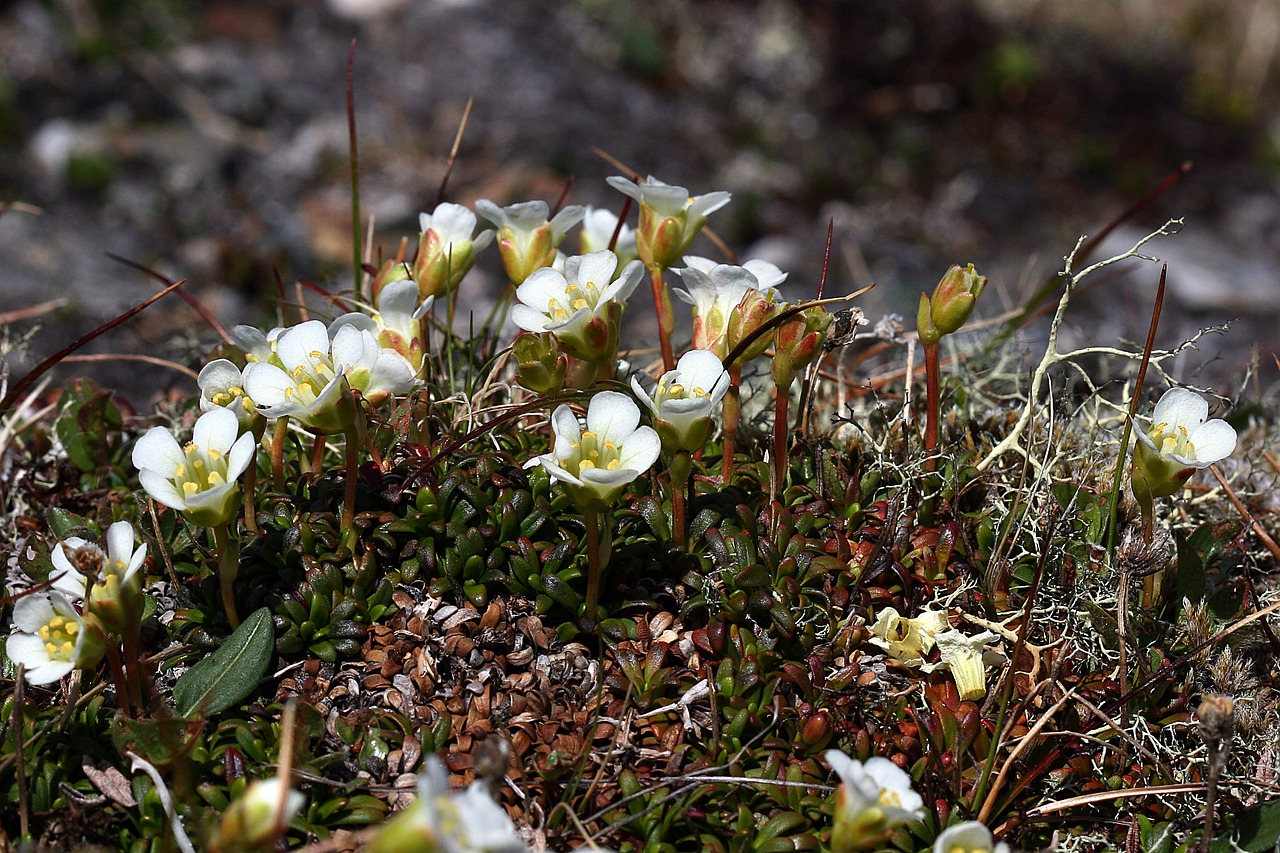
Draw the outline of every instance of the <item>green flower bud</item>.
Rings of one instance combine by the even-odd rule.
[[[954,264],[942,278],[935,289],[931,302],[931,311],[933,324],[940,335],[952,334],[960,329],[970,316],[976,303],[987,283],[987,278],[976,273],[973,264],[963,268]]]
[[[513,353],[517,362],[517,379],[522,386],[536,393],[553,394],[564,388],[568,363],[568,359],[561,351],[555,335],[549,332],[538,334],[523,332],[513,342]]]

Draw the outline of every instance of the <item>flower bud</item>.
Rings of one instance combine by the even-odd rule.
[[[579,222],[585,214],[585,207],[569,205],[548,220],[549,209],[544,201],[531,201],[513,205],[503,208],[488,200],[481,199],[475,205],[480,214],[497,226],[497,237],[499,249],[509,279],[516,285],[522,284],[534,271],[551,266],[556,257],[556,250],[568,229]]]
[[[820,351],[832,318],[820,305],[813,305],[779,326],[775,336],[775,351],[789,357],[792,371],[802,369],[814,360]]]
[[[968,319],[978,298],[987,284],[987,278],[977,274],[973,265],[962,268],[958,265],[953,265],[942,278],[935,289],[931,302],[932,322],[940,335],[951,334],[959,330]]]
[[[472,237],[477,221],[475,214],[464,206],[445,202],[438,205],[431,214],[420,213],[420,235],[417,254],[413,262],[409,275],[418,285],[419,301],[434,296],[444,296],[456,289],[464,276],[472,268],[476,254],[493,240],[493,231],[486,230]]]
[[[272,851],[277,839],[304,804],[306,800],[301,793],[291,790],[282,790],[284,783],[279,777],[253,781],[229,807],[219,823],[208,848],[215,853],[230,853],[236,851]]]
[[[742,341],[746,339],[778,313],[780,303],[775,301],[773,292],[750,290],[743,295],[741,300],[730,312],[725,335],[725,356],[732,352]],[[766,333],[758,336],[736,359],[736,363],[741,366],[762,354],[769,346],[770,336]]]
[[[410,270],[404,262],[398,262],[394,259],[388,259],[383,263],[374,276],[371,283],[371,291],[373,299],[376,303],[383,288],[390,283],[410,278]]]
[[[517,364],[517,379],[522,386],[536,393],[553,394],[564,388],[568,359],[561,351],[555,335],[549,332],[540,334],[522,332],[513,342],[513,351]]]
[[[917,317],[917,331],[920,342],[926,346],[934,346],[940,341],[942,334],[933,322],[931,302],[927,294],[921,293]]]

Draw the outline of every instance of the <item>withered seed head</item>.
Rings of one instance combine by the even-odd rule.
[[[1173,555],[1173,540],[1170,534],[1162,529],[1154,529],[1150,543],[1146,542],[1142,533],[1134,526],[1128,526],[1124,531],[1117,553],[1118,563],[1131,577],[1144,577],[1158,571],[1168,564]]]
[[[98,545],[90,543],[86,543],[76,548],[70,548],[64,542],[62,546],[71,563],[81,575],[93,579],[98,579],[104,570],[106,563],[106,555]]]
[[[1229,742],[1234,733],[1234,701],[1229,697],[1218,694],[1206,694],[1196,712],[1199,731],[1203,739],[1210,744]]]

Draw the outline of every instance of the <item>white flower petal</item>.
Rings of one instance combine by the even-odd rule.
[[[587,484],[605,489],[614,489],[632,481],[641,473],[637,470],[628,468],[609,469],[597,468],[589,468],[580,472],[581,479]]]
[[[517,288],[517,299],[523,304],[545,315],[550,311],[552,302],[567,303],[568,299],[567,293],[568,281],[565,275],[547,266],[534,271]]]
[[[151,469],[140,469],[139,474],[139,481],[145,491],[156,501],[164,505],[179,511],[185,509],[187,505],[186,500],[182,493],[166,476]]]
[[[657,408],[653,400],[649,394],[644,388],[639,380],[638,376],[633,375],[630,380],[633,391],[642,404],[653,414],[657,414]]]
[[[136,538],[134,528],[129,521],[118,521],[109,526],[106,533],[107,553],[111,560],[123,562],[127,566],[132,559]]]
[[[24,633],[34,634],[57,613],[49,595],[31,594],[18,599],[14,606],[12,617],[12,624]]]
[[[587,428],[598,435],[601,442],[607,442],[622,447],[635,430],[639,422],[640,414],[638,406],[628,395],[610,391],[604,391],[594,395],[589,403],[587,415]]]
[[[291,370],[299,366],[310,368],[317,362],[316,352],[326,356],[330,351],[330,341],[328,331],[324,323],[318,320],[312,320],[291,327],[281,334],[277,342],[276,353],[286,369]]]
[[[197,381],[205,397],[210,396],[214,393],[225,391],[231,387],[240,386],[242,379],[242,370],[232,362],[226,359],[218,359],[208,363],[200,372]]]
[[[1202,397],[1194,392],[1182,387],[1174,387],[1165,392],[1155,406],[1153,417],[1153,424],[1163,423],[1190,428],[1204,422],[1208,414],[1208,404]]]
[[[992,853],[998,848],[989,829],[979,821],[966,821],[947,829],[936,838],[933,849],[935,853],[950,853],[955,850],[969,851],[969,853]]]
[[[574,476],[558,464],[557,460],[550,454],[536,457],[534,461],[542,466],[554,480],[567,483],[576,486],[581,486],[585,485],[583,481]]]
[[[553,431],[558,443],[563,440],[573,446],[581,442],[581,427],[578,419],[568,405],[562,404],[555,409],[551,419]]]
[[[288,393],[297,386],[285,371],[274,365],[261,363],[249,364],[244,371],[245,391],[261,411],[285,404],[289,400]],[[267,415],[273,418],[277,415]]]
[[[657,460],[661,450],[661,442],[656,432],[650,427],[642,426],[637,429],[626,440],[622,446],[620,458],[620,467],[633,470],[640,474],[649,470]]]
[[[609,284],[613,282],[614,274],[617,267],[617,256],[611,251],[603,250],[571,258],[566,261],[566,279],[584,286],[588,283],[594,284],[598,290],[602,291],[602,299],[607,298],[604,292]]]
[[[202,414],[193,427],[193,441],[199,448],[216,450],[220,454],[227,453],[240,434],[239,421],[234,413],[224,408],[218,408]]]
[[[1234,428],[1221,419],[1212,419],[1190,431],[1190,440],[1195,449],[1197,461],[1206,466],[1216,462],[1232,454],[1236,448],[1238,436]]]
[[[226,476],[227,481],[238,480],[255,458],[257,446],[257,441],[251,433],[245,433],[238,438],[231,448],[227,455],[227,464],[228,468]]]
[[[164,427],[152,427],[135,444],[131,456],[134,467],[140,470],[153,470],[161,472],[171,472],[186,461],[182,450],[174,436]]]
[[[522,330],[535,333],[542,333],[548,331],[546,314],[540,312],[531,307],[521,303],[512,305],[509,316],[514,324]]]

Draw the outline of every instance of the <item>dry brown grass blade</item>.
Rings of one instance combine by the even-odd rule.
[[[42,375],[69,355],[103,334],[129,319],[186,283],[185,279],[169,286],[140,304],[105,323],[47,358],[29,372],[11,388],[9,392],[0,402],[0,416],[7,412],[12,406],[31,386]]]
[[[444,174],[437,192],[436,201],[437,207],[444,199],[448,182],[455,166],[460,146],[474,102],[474,98],[469,98],[466,105],[451,147]]]
[[[204,321],[216,332],[225,344],[231,345],[232,341],[227,331],[208,308],[195,297],[184,290],[179,293],[180,297],[199,314]],[[175,281],[138,262],[107,252],[106,257],[143,273],[166,286],[173,285]]]
[[[158,366],[182,373],[194,381],[199,379],[197,372],[185,366],[169,360],[138,354],[124,354],[113,353],[109,354],[75,355],[67,356],[63,361],[68,363],[77,362],[86,363],[120,361],[134,361]]]
[[[8,312],[0,313],[0,325],[7,325],[11,323],[43,315],[63,307],[69,304],[69,299],[59,298],[24,308],[17,309]]]

